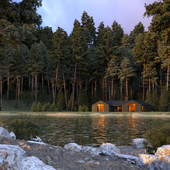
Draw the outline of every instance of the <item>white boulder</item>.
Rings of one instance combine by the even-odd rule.
[[[21,161],[23,157],[26,157],[26,151],[25,151],[21,148],[18,146],[10,145],[0,144],[0,169],[5,169],[20,170],[21,168],[20,161]]]
[[[19,146],[11,145],[0,144],[0,169],[9,170],[55,170],[53,167],[45,164],[40,160],[36,157],[32,156],[33,157],[26,157],[26,151],[25,151],[21,148]]]
[[[9,132],[5,129],[2,127],[0,127],[0,137],[12,138],[11,137],[11,136]]]
[[[160,156],[161,155],[170,156],[170,145],[164,145],[158,148],[157,149],[156,153],[154,154]]]
[[[114,144],[108,143],[103,143],[99,148],[100,152],[105,154],[110,155],[116,153],[120,153],[120,151]]]
[[[82,147],[82,152],[88,153],[92,155],[99,155],[101,153],[99,148],[89,147],[91,146],[82,146],[81,149]]]
[[[32,157],[27,157],[23,159],[22,158],[21,164],[22,170],[55,170],[53,167],[45,164],[40,160],[36,157],[34,156],[30,156]]]
[[[133,139],[133,147],[136,148],[140,149],[145,148],[144,143],[145,142],[147,142],[147,140],[143,138],[135,138],[137,139]]]
[[[135,156],[122,154],[117,153],[116,152],[113,156],[122,161],[126,161],[130,162],[134,164],[137,164],[139,162],[139,158]]]
[[[14,132],[10,132],[9,135],[10,133],[11,138],[16,139],[16,134],[15,136]]]
[[[75,143],[68,143],[70,144],[66,144],[64,147],[64,149],[69,150],[77,151],[78,152],[82,150],[81,148],[82,147]]]
[[[157,161],[158,159],[159,161],[159,157],[155,155],[147,154],[139,154],[139,164],[143,164],[148,165],[152,163]]]
[[[138,165],[142,167],[142,166],[146,166],[149,168],[147,169],[153,170],[151,169],[155,170],[153,169],[160,170],[169,170],[170,168],[170,157],[168,156],[161,156],[163,155],[159,156],[155,155],[143,154],[139,154],[139,158]]]

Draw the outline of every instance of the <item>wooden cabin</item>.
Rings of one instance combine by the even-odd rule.
[[[150,105],[145,102],[137,100],[133,100],[127,101],[128,100],[120,101],[103,101],[102,100],[98,101],[99,102],[93,104],[92,107],[92,112],[143,112],[141,111],[146,112],[151,111],[151,109]]]

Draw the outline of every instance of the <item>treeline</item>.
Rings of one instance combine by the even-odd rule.
[[[53,34],[52,27],[40,27],[42,22],[41,16],[36,13],[36,9],[41,6],[41,0],[28,1],[24,0],[18,3],[7,0],[2,0],[0,6],[0,101],[0,111],[2,106],[2,93],[6,95],[7,101],[14,98],[16,99],[16,108],[19,108],[19,102],[27,92],[30,103],[34,101],[37,108],[37,102],[40,100],[45,103],[45,94],[48,94],[48,100],[55,104],[59,104],[63,110],[77,110],[81,106],[87,106],[91,111],[91,105],[99,100],[124,100],[126,96],[130,99],[142,100],[152,105],[152,110],[169,111],[169,69],[170,59],[169,55],[170,47],[170,24],[169,9],[170,2],[166,0],[162,2],[155,2],[149,5],[145,5],[146,11],[143,16],[153,17],[148,32],[144,31],[144,25],[140,22],[136,25],[134,29],[129,35],[125,34],[121,25],[114,21],[111,27],[105,27],[102,21],[96,30],[93,18],[89,16],[86,12],[83,12],[80,22],[75,18],[73,30],[69,36],[60,26]]]

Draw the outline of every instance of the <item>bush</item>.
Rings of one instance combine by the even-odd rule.
[[[61,111],[61,107],[59,101],[57,104],[57,111]]]
[[[53,103],[50,107],[50,111],[54,111],[56,106],[55,107],[55,103]]]
[[[80,105],[78,109],[78,112],[83,112],[83,107]]]
[[[41,112],[42,111],[40,102],[38,102],[37,107],[37,112]]]
[[[31,136],[34,137],[36,136],[34,135],[39,135],[39,130],[40,130],[39,126],[35,123],[27,120],[26,119],[24,120],[20,119],[17,119],[13,120],[11,123],[10,121],[11,129],[15,134],[17,139],[22,139],[29,140]]]
[[[170,142],[170,135],[169,137],[170,131],[170,125],[167,124],[160,128],[159,129],[153,128],[147,131],[144,136],[147,140],[148,138],[148,140],[152,146],[152,148],[155,152],[157,149],[157,148],[163,145],[169,144]]]
[[[46,106],[48,112],[49,110],[50,112],[50,107],[51,105],[49,101]]]
[[[47,111],[47,103],[45,103],[42,108],[43,113],[45,111]]]
[[[36,112],[36,109],[37,111],[34,101],[31,108],[31,112]]]
[[[88,106],[85,106],[85,110],[84,108],[85,112],[86,112],[90,111],[88,110]]]

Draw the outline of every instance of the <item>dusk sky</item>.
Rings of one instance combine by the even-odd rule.
[[[58,26],[62,28],[66,31],[68,35],[70,34],[73,28],[73,24],[75,19],[78,19],[80,23],[81,22],[81,18],[83,11],[87,12],[89,16],[92,16],[95,24],[96,30],[101,22],[105,23],[104,24],[106,28],[106,26],[112,27],[111,26],[115,20],[120,24],[123,29],[125,34],[129,34],[134,28],[134,26],[138,24],[140,22],[142,22],[145,28],[145,31],[147,31],[152,18],[143,17],[143,15],[145,11],[145,6],[144,8],[145,2],[148,6],[148,4],[152,4],[155,0],[103,0],[43,0],[42,5],[42,7],[38,8],[37,12],[42,16],[43,23],[42,24],[43,27],[46,26],[52,27],[53,32],[55,32],[58,27]],[[22,0],[12,0],[15,2],[19,2]]]

